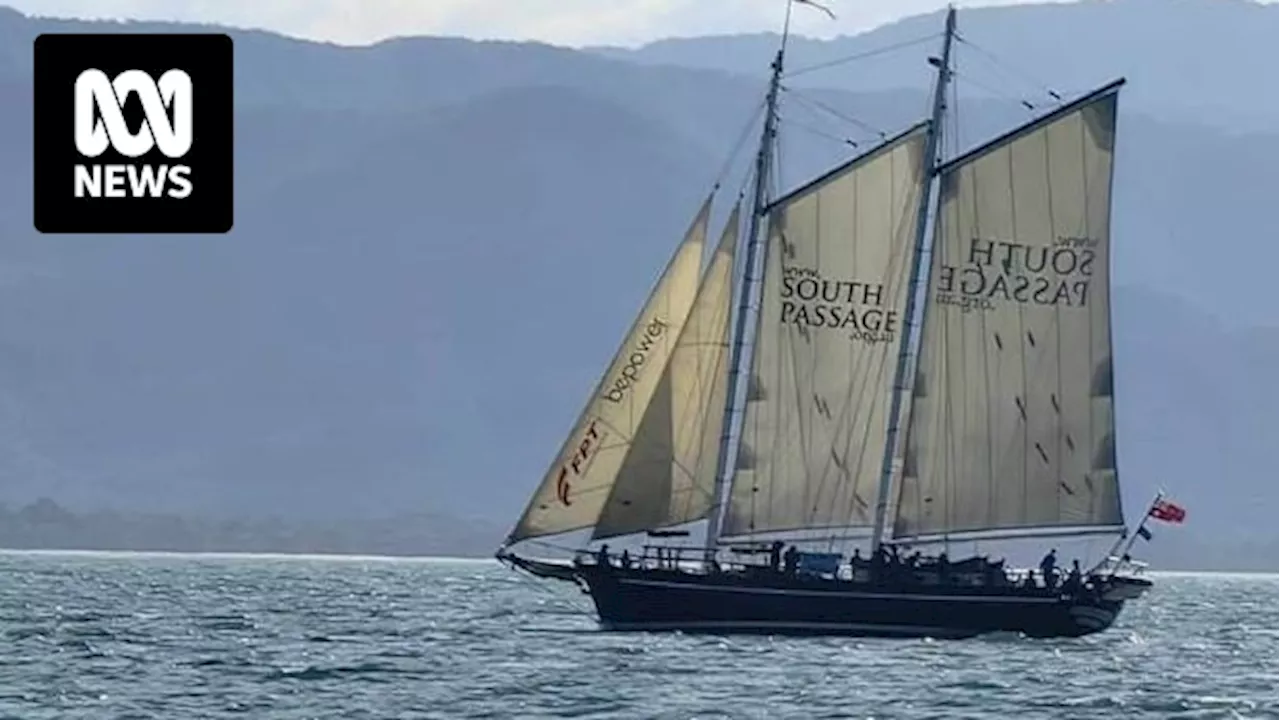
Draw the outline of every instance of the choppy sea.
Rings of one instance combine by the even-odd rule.
[[[1278,718],[1278,583],[1275,575],[1162,575],[1150,596],[1129,605],[1113,629],[1084,639],[1049,641],[1004,637],[957,641],[750,638],[597,632],[587,598],[565,583],[539,583],[487,561],[187,555],[0,553],[0,718],[28,720],[79,718],[102,720],[478,718],[1020,718],[1225,718]]]

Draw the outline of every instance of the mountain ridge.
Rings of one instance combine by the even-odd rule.
[[[960,9],[957,48],[961,91],[987,97],[1007,95],[999,88],[983,88],[965,81],[965,65],[1004,65],[1004,80],[1018,86],[1017,99],[1046,100],[1043,90],[1051,86],[1064,95],[1083,91],[1123,74],[1132,81],[1126,96],[1150,115],[1178,114],[1214,127],[1247,127],[1252,131],[1274,130],[1278,117],[1278,73],[1274,64],[1254,59],[1276,55],[1277,37],[1272,30],[1280,19],[1280,7],[1242,0],[1087,0],[966,8]],[[663,39],[634,48],[599,46],[583,48],[604,56],[644,63],[719,70],[763,77],[780,37],[774,33],[745,34]],[[805,68],[925,38],[940,37],[944,11],[911,16],[857,34],[821,39],[793,36],[788,45],[789,67]],[[864,63],[821,75],[826,87],[863,91],[888,87],[929,87],[931,69],[923,64],[903,65],[868,57]],[[1233,42],[1206,53],[1202,44],[1182,41],[1183,37],[1233,37]],[[791,80],[807,84],[816,75]],[[1182,101],[1184,96],[1201,97],[1200,102]],[[1245,75],[1238,83],[1232,75]]]

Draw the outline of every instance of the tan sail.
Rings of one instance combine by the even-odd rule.
[[[691,309],[696,296],[711,199],[707,198],[579,418],[507,541],[507,543],[594,526],[634,440]]]
[[[941,174],[941,197],[910,431],[894,532],[897,537],[1089,527],[1117,528],[1123,524],[1116,472],[1113,408],[1109,280],[1110,210],[1118,83],[1023,128],[947,166]]]
[[[722,534],[728,536],[774,531],[870,525],[875,503],[896,356],[921,193],[925,187],[923,159],[927,125],[921,125],[777,202],[771,211],[760,320],[739,455]]]
[[[605,538],[690,522],[705,517],[713,502],[718,446],[723,427],[728,375],[729,322],[731,311],[732,274],[740,209],[734,207],[703,277],[694,305],[654,397],[596,525],[593,538]]]

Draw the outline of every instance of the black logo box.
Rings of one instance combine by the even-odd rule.
[[[34,224],[41,233],[227,233],[233,225],[233,172],[234,96],[233,41],[227,34],[43,34],[34,42]],[[180,159],[169,159],[156,148],[137,158],[126,158],[110,147],[95,159],[79,155],[74,138],[75,82],[86,69],[99,69],[110,79],[127,70],[142,70],[157,81],[167,70],[178,69],[190,75],[192,88],[192,143],[189,151]],[[186,197],[75,197],[75,165],[189,165],[192,192]],[[140,100],[132,94],[122,102],[127,125],[136,132],[143,119]]]

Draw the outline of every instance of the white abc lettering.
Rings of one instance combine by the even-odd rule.
[[[190,76],[182,70],[172,69],[164,73],[157,82],[146,72],[139,70],[123,71],[112,81],[99,69],[87,69],[79,75],[74,85],[75,101],[74,133],[76,148],[85,157],[98,157],[110,146],[125,157],[136,158],[156,147],[168,158],[180,158],[189,151],[193,140],[192,110],[193,106],[192,82]],[[145,119],[136,134],[129,131],[122,110],[130,93],[137,93],[142,105]],[[173,112],[172,122],[169,115],[170,107]]]

